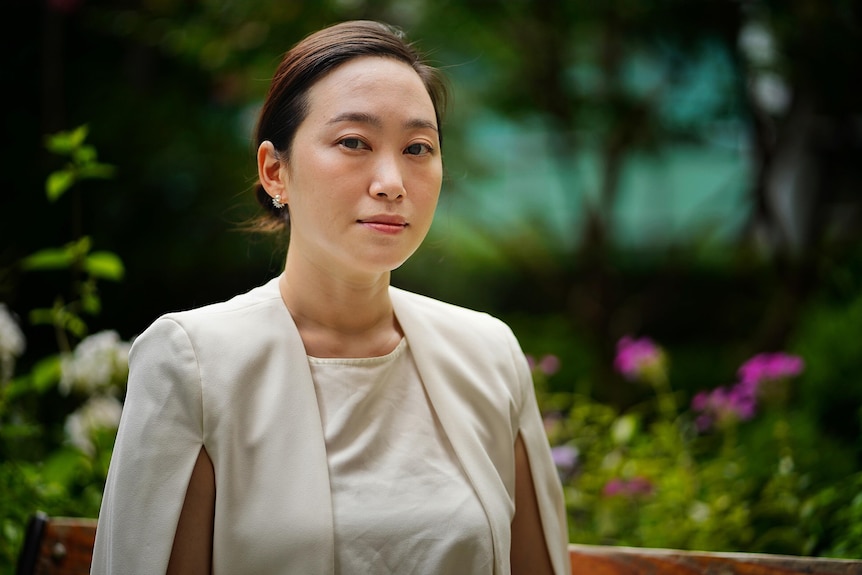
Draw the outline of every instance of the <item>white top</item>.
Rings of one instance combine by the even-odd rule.
[[[469,573],[473,575],[492,574],[494,569],[493,546],[489,523],[475,492],[466,478],[430,404],[406,340],[402,339],[396,349],[381,358],[308,358],[319,404],[330,474],[334,522],[336,574],[387,574]]]

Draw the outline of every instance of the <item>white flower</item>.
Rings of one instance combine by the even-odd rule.
[[[779,115],[785,113],[790,106],[792,98],[792,91],[783,77],[776,73],[772,72],[763,72],[755,75],[751,82],[751,90],[753,98],[760,107],[769,113]]]
[[[768,66],[775,63],[777,56],[777,51],[775,38],[771,30],[763,24],[752,20],[741,27],[738,39],[738,44],[739,48],[745,57],[756,66]]]
[[[689,518],[696,523],[702,523],[708,520],[712,513],[709,505],[701,501],[694,501],[689,510]]]
[[[93,443],[93,435],[100,430],[114,431],[118,428],[122,410],[122,404],[115,396],[93,396],[77,410],[68,416],[65,425],[65,430],[71,444],[90,456],[95,453],[95,447]]]
[[[12,315],[8,310],[5,304],[0,303],[0,382],[6,381],[12,377],[14,367],[15,359],[21,355],[25,348],[25,338],[23,333]]]
[[[61,362],[61,375],[60,389],[62,393],[67,394],[72,390],[87,394],[91,394],[123,386],[128,374],[128,359],[130,346],[128,342],[121,341],[117,332],[109,330],[89,336],[80,342],[73,353],[64,355]]]

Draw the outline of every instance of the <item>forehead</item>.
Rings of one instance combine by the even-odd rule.
[[[425,84],[415,70],[407,63],[389,57],[363,56],[341,64],[312,85],[308,92],[309,116],[334,116],[349,111],[385,112],[387,116],[403,114],[421,117],[430,121],[435,121],[434,106]]]

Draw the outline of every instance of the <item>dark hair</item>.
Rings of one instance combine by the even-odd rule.
[[[442,77],[437,69],[429,65],[399,29],[381,22],[360,20],[339,23],[320,30],[304,38],[284,55],[274,75],[265,101],[259,115],[255,135],[256,148],[269,139],[280,156],[289,157],[295,134],[308,112],[307,92],[318,80],[338,66],[358,57],[367,56],[390,57],[410,65],[420,77],[426,88],[434,107],[438,130],[442,130],[441,120],[448,92]],[[257,199],[267,214],[257,221],[262,229],[274,229],[287,222],[288,209],[275,209],[271,199],[258,181],[255,192]],[[442,131],[438,137],[442,146]]]

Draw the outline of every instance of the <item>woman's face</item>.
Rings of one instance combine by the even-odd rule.
[[[442,162],[434,107],[422,80],[409,65],[391,58],[379,57],[360,57],[341,65],[315,83],[308,92],[309,113],[296,132],[290,157],[282,167],[286,174],[283,200],[289,205],[291,223],[289,251],[334,275],[381,274],[397,268],[417,249],[430,228],[442,183]]]

